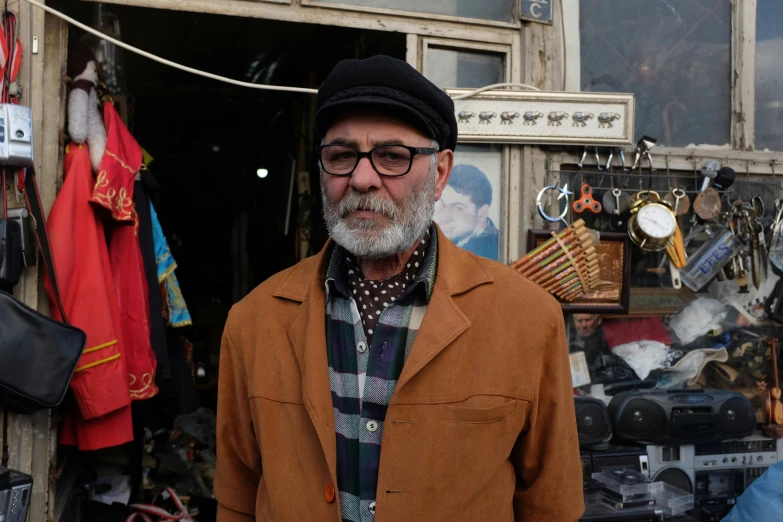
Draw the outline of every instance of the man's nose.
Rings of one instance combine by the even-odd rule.
[[[371,163],[369,158],[365,157],[360,159],[350,178],[350,186],[355,190],[359,192],[367,192],[379,189],[382,184],[381,176],[376,172]]]

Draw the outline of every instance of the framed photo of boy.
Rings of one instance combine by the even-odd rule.
[[[630,257],[630,241],[628,235],[620,232],[600,232],[600,241],[595,247],[599,263],[599,289],[584,294],[571,302],[561,302],[563,311],[569,313],[614,314],[619,315],[628,314],[630,306],[630,276],[631,272]],[[528,234],[527,250],[529,251],[552,238],[552,230],[530,230]]]
[[[503,154],[500,146],[494,145],[460,144],[455,152],[455,164],[448,182],[439,201],[435,205],[433,220],[439,225],[446,236],[458,246],[477,255],[498,261],[504,238],[503,219],[505,197],[503,191]]]

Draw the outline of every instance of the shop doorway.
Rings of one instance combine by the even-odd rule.
[[[192,359],[199,372],[196,383],[200,407],[216,411],[219,352],[223,327],[231,306],[267,278],[321,248],[327,237],[321,218],[318,177],[311,170],[313,108],[316,96],[246,89],[195,76],[125,52],[121,94],[114,97],[130,131],[152,159],[148,167],[161,187],[150,195],[177,266],[176,274],[193,323],[180,331],[193,346]],[[340,59],[386,54],[405,60],[406,38],[404,34],[111,5],[107,7],[118,21],[122,40],[170,60],[227,77],[255,83],[317,88]],[[129,474],[139,501],[151,501],[140,476],[156,478],[155,470],[141,470],[166,461],[156,456],[160,445],[165,453],[170,442],[155,434],[156,464],[142,463],[142,440],[124,453],[131,454]],[[153,404],[153,421],[148,407],[143,415],[133,415],[141,439],[171,426],[176,408]],[[210,493],[211,485],[207,479],[190,489],[172,473],[157,482],[173,481],[189,497]],[[93,7],[78,4],[65,11],[87,24],[93,22]],[[310,252],[301,252],[301,235],[310,236]],[[102,462],[97,454],[90,464]],[[74,28],[71,37],[82,36]],[[310,190],[299,190],[309,182]]]
[[[207,371],[199,383],[206,406],[214,405],[220,335],[230,306],[268,277],[299,261],[299,235],[311,233],[311,251],[317,251],[326,239],[320,215],[317,178],[310,179],[313,197],[300,199],[296,173],[310,171],[312,110],[316,98],[312,95],[250,90],[195,76],[131,54],[125,54],[128,123],[136,139],[155,158],[149,167],[162,186],[153,199],[178,267],[177,274],[193,320],[191,336],[195,361]],[[232,78],[259,83],[317,88],[336,63],[343,59],[385,54],[405,59],[405,35],[401,34],[253,19],[112,6],[120,21],[123,39],[174,61]],[[301,222],[300,205],[311,205],[310,221]]]

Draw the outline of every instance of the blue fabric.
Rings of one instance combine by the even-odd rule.
[[[761,477],[754,481],[748,489],[738,498],[735,506],[722,522],[783,521],[783,460],[770,467]]]
[[[171,253],[167,242],[153,205],[150,203],[153,239],[156,261],[158,269],[158,282],[165,285],[166,293],[166,299],[164,304],[166,308],[166,316],[168,324],[173,327],[180,327],[192,324],[191,317],[174,272],[177,265]]]

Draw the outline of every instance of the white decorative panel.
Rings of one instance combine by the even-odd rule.
[[[632,145],[634,124],[634,94],[573,93],[562,92],[489,90],[468,98],[454,100],[459,129],[459,141],[467,143],[519,143],[542,144],[618,145]],[[446,89],[449,96],[456,97],[469,93],[471,89]]]

